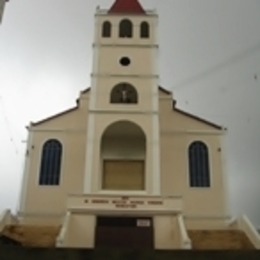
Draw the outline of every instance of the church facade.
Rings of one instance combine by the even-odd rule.
[[[28,126],[28,138],[19,212],[19,218],[22,223],[29,225],[63,225],[57,241],[57,246],[91,248],[99,246],[128,245],[166,249],[190,247],[188,236],[185,240],[185,229],[215,229],[225,227],[227,219],[227,204],[225,183],[223,137],[226,132],[224,128],[178,109],[172,92],[160,86],[158,67],[158,17],[156,11],[145,10],[137,0],[122,1],[117,0],[109,10],[96,9],[95,18],[95,37],[93,47],[93,63],[91,75],[91,87],[81,92],[74,108],[68,110]]]

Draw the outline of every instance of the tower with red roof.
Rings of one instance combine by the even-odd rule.
[[[116,0],[109,10],[109,13],[112,14],[137,14],[141,15],[145,14],[145,11],[141,4],[140,4],[138,0]]]
[[[138,0],[115,0],[108,10],[97,9],[95,27],[96,32],[93,47],[93,62],[92,78],[89,110],[93,112],[89,115],[89,120],[87,140],[88,149],[86,155],[85,186],[85,193],[91,193],[98,189],[96,178],[100,169],[98,168],[102,146],[106,129],[111,127],[111,135],[122,132],[130,133],[135,131],[139,132],[141,138],[142,132],[148,142],[149,139],[149,153],[141,156],[146,156],[146,160],[143,174],[147,176],[145,184],[139,183],[140,189],[151,195],[160,195],[160,163],[158,103],[158,83],[159,76],[157,68],[158,45],[157,44],[157,13],[145,9]],[[93,147],[91,140],[100,140],[100,145]],[[139,176],[139,180],[144,178]]]

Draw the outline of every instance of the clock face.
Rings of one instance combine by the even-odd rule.
[[[137,103],[137,99],[138,97],[136,89],[131,85],[126,83],[123,83],[116,85],[113,89],[111,93],[111,103],[118,103],[131,104],[135,104]]]

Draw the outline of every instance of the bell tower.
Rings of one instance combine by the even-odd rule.
[[[84,192],[86,194],[108,193],[125,195],[130,194],[160,195],[160,148],[158,104],[158,51],[157,34],[158,18],[155,11],[145,10],[138,0],[116,0],[108,11],[97,8],[95,16],[95,32],[93,48],[93,64],[91,76],[91,87],[89,107],[89,114],[87,131],[86,158]],[[139,166],[140,171],[144,171],[142,176],[137,173],[138,166],[133,166],[136,161],[143,162],[143,167]]]

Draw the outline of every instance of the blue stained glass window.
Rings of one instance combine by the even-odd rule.
[[[190,186],[193,187],[210,187],[210,174],[209,159],[209,155],[207,145],[200,141],[196,141],[191,144],[189,148],[189,170]]]
[[[57,140],[51,139],[53,140],[49,140],[43,145],[41,161],[40,172],[39,184],[42,185],[59,185],[60,181],[61,162],[62,154],[62,147],[61,143]]]

